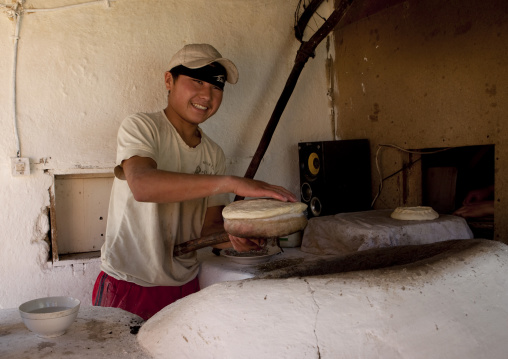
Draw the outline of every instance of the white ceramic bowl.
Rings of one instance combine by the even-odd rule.
[[[64,334],[77,317],[80,305],[80,301],[74,298],[65,296],[49,297],[36,299],[26,302],[19,306],[19,311],[23,321],[28,329],[43,337],[56,337]]]

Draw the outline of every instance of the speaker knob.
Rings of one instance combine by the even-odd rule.
[[[312,196],[312,189],[310,185],[306,182],[302,184],[301,189],[301,197],[304,202],[308,202],[311,200]]]
[[[322,208],[320,200],[316,197],[313,197],[310,203],[310,209],[313,216],[317,217],[321,214]]]

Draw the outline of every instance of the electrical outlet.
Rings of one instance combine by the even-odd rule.
[[[15,176],[26,176],[30,175],[30,167],[29,158],[24,158],[14,157],[16,158],[11,158],[11,167],[12,175]]]

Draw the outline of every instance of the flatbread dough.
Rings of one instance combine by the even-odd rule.
[[[438,218],[439,214],[434,210],[430,207],[426,206],[418,206],[416,207],[397,207],[392,213],[390,217],[399,220],[433,220]]]
[[[249,219],[224,219],[224,228],[228,234],[241,238],[251,238],[251,239],[283,237],[302,230],[305,228],[308,222],[304,212],[300,214],[285,214],[271,218]]]
[[[307,208],[306,204],[299,202],[285,202],[272,199],[255,199],[251,200],[245,200],[233,202],[225,207],[222,214],[225,219],[260,219],[271,218],[283,215],[292,214],[301,214]]]

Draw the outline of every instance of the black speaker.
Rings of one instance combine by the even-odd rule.
[[[302,142],[298,144],[300,171],[301,201],[308,205],[308,218],[322,216],[333,215],[339,213],[369,210],[371,203],[371,180],[370,149],[368,139],[323,141],[315,142]]]

